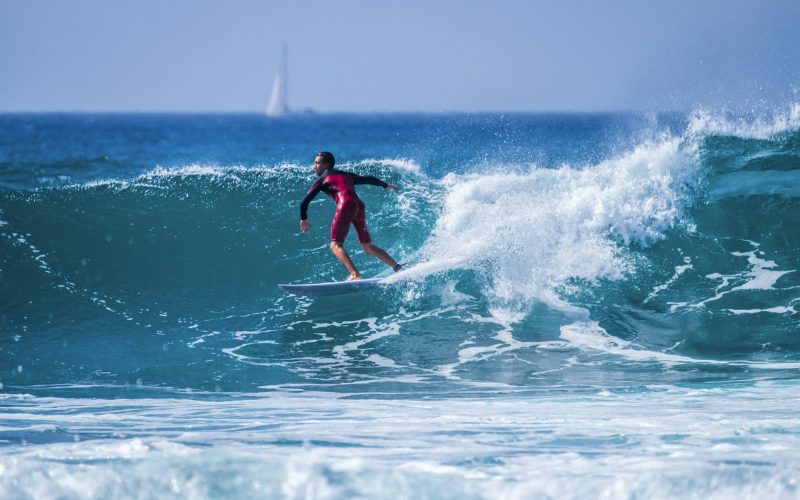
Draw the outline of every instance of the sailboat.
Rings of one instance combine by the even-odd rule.
[[[282,55],[278,73],[277,74],[273,86],[272,91],[268,105],[266,109],[266,115],[270,117],[279,117],[286,116],[289,112],[287,101],[287,86],[286,82],[287,64],[287,46],[283,43],[282,50]]]

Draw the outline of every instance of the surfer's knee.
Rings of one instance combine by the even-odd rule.
[[[361,245],[366,254],[373,255],[377,254],[376,248],[371,242],[361,242]]]
[[[343,242],[331,241],[330,246],[331,251],[335,253],[339,249],[343,248]]]

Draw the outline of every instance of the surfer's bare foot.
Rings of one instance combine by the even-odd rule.
[[[357,280],[361,279],[361,277],[359,273],[351,273],[350,277],[346,280],[350,281],[353,280]]]

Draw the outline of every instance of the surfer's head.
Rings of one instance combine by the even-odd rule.
[[[335,157],[331,152],[323,151],[318,153],[315,159],[315,171],[318,176],[322,174],[326,170],[333,167],[335,164]]]

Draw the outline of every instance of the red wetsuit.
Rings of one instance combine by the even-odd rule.
[[[320,191],[326,192],[335,202],[337,206],[331,229],[331,241],[343,243],[349,230],[351,223],[355,226],[359,242],[364,243],[371,243],[371,237],[366,227],[365,206],[356,193],[355,184],[370,184],[386,188],[388,184],[372,176],[362,176],[349,172],[340,171],[330,168],[323,173],[309,190],[301,204],[301,220],[307,220],[307,207]]]

